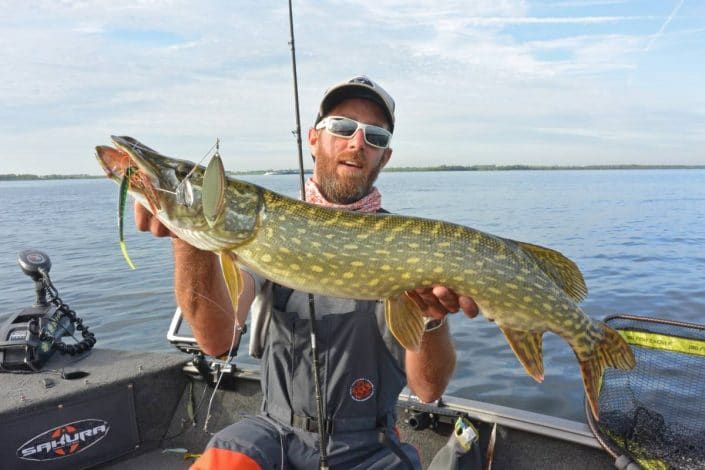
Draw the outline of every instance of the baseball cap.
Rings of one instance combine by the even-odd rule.
[[[390,126],[390,131],[393,132],[395,120],[394,112],[395,108],[395,103],[391,96],[378,84],[366,76],[360,75],[336,84],[326,90],[321,102],[315,124],[319,123],[335,105],[346,99],[355,98],[362,98],[370,100],[378,104],[384,111]]]

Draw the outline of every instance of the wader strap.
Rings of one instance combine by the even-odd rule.
[[[378,433],[378,438],[379,442],[389,448],[402,462],[409,470],[414,470],[415,467],[408,456],[403,450],[395,441],[390,438],[388,434],[389,428],[385,427],[383,428],[379,428]]]
[[[272,292],[273,298],[272,305],[274,309],[283,312],[287,311],[286,307],[289,299],[293,293],[293,289],[288,288],[276,283],[273,283]]]
[[[343,419],[325,419],[327,434],[348,432],[369,431],[378,430],[389,426],[389,422],[393,428],[395,416],[391,414],[375,419],[371,418]],[[313,433],[319,432],[318,420],[314,417],[310,416],[302,416],[291,413],[287,413],[284,409],[274,406],[268,406],[263,410],[266,415],[284,424]]]
[[[319,432],[318,420],[314,417],[294,415],[291,422],[291,426],[301,429],[308,432],[315,433]],[[333,420],[325,419],[325,430],[326,434],[331,435],[334,431],[334,424]]]

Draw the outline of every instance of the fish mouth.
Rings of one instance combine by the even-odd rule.
[[[99,163],[108,177],[116,181],[122,179],[128,166],[129,166],[130,158],[129,154],[113,147],[101,145],[102,146],[96,146],[96,157]]]
[[[140,172],[146,176],[155,187],[158,187],[160,182],[159,174],[154,164],[150,161],[150,157],[158,154],[157,152],[133,138],[126,136],[111,136],[111,139],[118,150],[129,156],[130,162],[140,170]]]
[[[125,136],[111,136],[114,146],[96,146],[96,157],[108,177],[118,182],[123,178],[128,168],[132,167],[137,170],[141,178],[146,178],[152,187],[174,191],[164,185],[169,186],[168,182],[159,167],[161,160],[166,159],[157,152],[131,137]]]

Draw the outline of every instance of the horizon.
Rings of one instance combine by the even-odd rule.
[[[307,156],[305,137],[326,86],[358,74],[366,74],[386,88],[398,104],[391,168],[438,166],[438,159],[450,166],[538,166],[701,165],[705,160],[705,93],[701,90],[705,67],[705,1],[594,0],[442,2],[415,4],[393,0],[373,2],[293,2],[303,149]],[[0,90],[0,174],[100,174],[93,147],[110,142],[110,134],[131,135],[166,155],[198,162],[219,137],[225,168],[234,172],[290,169],[297,164],[293,83],[287,5],[265,1],[253,9],[208,1],[192,5],[166,0],[122,6],[101,0],[32,3],[14,2],[0,22],[0,55],[6,70]]]

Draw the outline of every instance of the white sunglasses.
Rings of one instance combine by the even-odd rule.
[[[365,142],[374,148],[384,149],[388,148],[391,140],[392,134],[391,132],[379,126],[362,123],[347,117],[339,116],[327,116],[320,121],[315,127],[315,129],[324,129],[331,134],[337,137],[348,139],[352,138],[358,129],[362,129]]]

